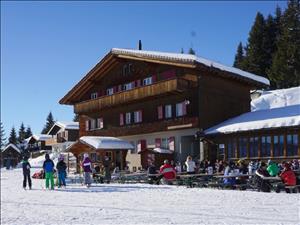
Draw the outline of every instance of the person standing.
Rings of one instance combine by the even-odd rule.
[[[66,163],[64,161],[64,156],[62,155],[60,155],[58,163],[57,163],[56,167],[58,174],[58,187],[64,186],[65,188],[66,186],[66,181],[65,183],[66,173],[67,166]]]
[[[49,154],[47,153],[45,156],[45,160],[43,164],[43,168],[45,173],[46,183],[46,187],[48,190],[49,186],[49,180],[51,184],[51,190],[54,190],[54,176],[53,178],[54,170],[54,163],[50,158]]]
[[[24,156],[24,158],[22,162],[23,174],[24,179],[23,180],[23,188],[26,189],[26,184],[28,180],[28,184],[30,191],[32,188],[32,184],[30,176],[30,170],[31,166],[29,162],[28,161],[28,157],[26,156]]]
[[[191,156],[188,156],[185,163],[187,172],[187,174],[195,174],[196,165],[194,161],[193,161]]]
[[[109,184],[111,179],[110,164],[109,157],[107,156],[105,156],[103,164],[105,172],[105,176],[104,177],[107,183],[108,184]]]
[[[83,171],[84,175],[84,181],[86,186],[89,187],[91,186],[91,177],[92,169],[92,165],[91,161],[88,156],[88,153],[84,153],[84,158],[82,164]]]

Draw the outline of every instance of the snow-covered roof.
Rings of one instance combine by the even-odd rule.
[[[31,136],[29,140],[30,142],[31,138],[33,138],[37,141],[45,141],[52,138],[52,135],[42,134],[35,134]]]
[[[17,151],[17,152],[21,154],[21,149],[20,149],[14,144],[11,143],[9,144],[3,149],[2,148],[2,152],[6,151],[6,150],[10,148],[8,147],[11,147]]]
[[[79,130],[79,122],[67,121],[69,122],[63,121],[57,121],[57,123],[56,121],[48,132],[47,134],[50,134],[51,132],[54,128],[56,126],[60,127],[62,129],[77,130]],[[58,133],[60,131],[59,129]]]
[[[126,150],[130,149],[134,149],[134,146],[128,142],[124,140],[117,138],[113,137],[109,137],[91,136],[82,136],[84,137],[80,137],[79,141],[92,147],[95,149],[122,149]]]
[[[250,79],[261,83],[266,85],[270,85],[270,84],[269,80],[261,76],[256,75],[239,69],[221,64],[204,58],[189,54],[167,53],[168,52],[149,51],[137,50],[127,49],[113,48],[111,53],[118,54],[125,54],[134,56],[139,57],[144,57],[162,60],[171,61],[179,61],[183,63],[199,63],[208,67],[211,67],[235,74],[235,75]]]
[[[269,91],[262,91],[261,96],[251,101],[251,109],[252,111],[263,110],[282,107],[294,105],[299,105],[300,103],[300,86],[296,87],[287,89],[281,89]]]
[[[300,126],[300,104],[296,105],[293,105],[285,107],[269,109],[267,110],[260,110],[243,114],[239,116],[235,117],[215,126],[205,130],[205,134],[210,134],[225,133],[223,134],[245,131],[249,131],[254,130],[275,128],[284,127]]]

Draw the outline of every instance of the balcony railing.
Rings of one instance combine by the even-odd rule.
[[[155,83],[151,85],[144,86],[125,91],[119,92],[109,96],[103,96],[99,98],[90,100],[75,104],[74,108],[74,112],[77,114],[87,113],[91,112],[95,112],[101,110],[105,108],[123,104],[126,104],[134,101],[138,101],[143,99],[155,96],[162,95],[170,93],[180,93],[186,90],[191,86],[190,81],[179,78],[174,79],[166,80]]]

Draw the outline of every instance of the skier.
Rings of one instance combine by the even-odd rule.
[[[56,166],[56,168],[58,172],[58,187],[64,186],[65,188],[66,186],[66,181],[65,183],[66,173],[66,169],[67,167],[65,162],[64,161],[64,156],[62,155],[59,156],[59,161]]]
[[[84,180],[87,187],[90,187],[91,185],[91,171],[92,173],[91,165],[92,167],[91,160],[89,158],[87,153],[84,153],[84,158],[82,164],[83,171],[84,173]]]
[[[26,184],[28,179],[28,183],[29,189],[32,189],[32,184],[30,176],[30,170],[31,166],[29,162],[28,161],[28,157],[26,156],[24,156],[24,158],[22,162],[23,174],[24,177],[23,182],[23,188],[26,189]]]
[[[46,187],[48,190],[49,186],[49,180],[51,184],[51,190],[54,190],[54,179],[53,175],[54,171],[54,163],[50,158],[48,152],[45,156],[45,160],[43,164],[43,168],[45,173],[46,183]]]

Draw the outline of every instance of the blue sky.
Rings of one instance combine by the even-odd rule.
[[[124,48],[137,48],[138,39],[142,40],[144,50],[152,50],[174,52],[180,52],[182,47],[186,52],[191,46],[195,49],[197,55],[228,65],[232,65],[237,46],[240,40],[245,44],[256,14],[258,10],[265,15],[273,14],[277,4],[283,9],[287,3],[280,1],[228,2],[106,2],[6,2],[1,1],[1,119],[3,123],[7,138],[13,125],[18,130],[22,121],[26,125],[30,125],[34,133],[40,133],[46,121],[47,115],[51,110],[55,119],[63,121],[72,120],[74,115],[72,106],[61,105],[57,102],[113,47]]]

